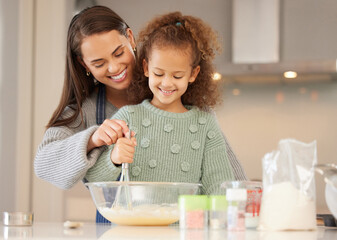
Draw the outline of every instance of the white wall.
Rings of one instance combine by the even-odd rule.
[[[322,0],[318,1],[314,0],[285,0],[281,2],[281,34],[281,59],[286,60],[298,60],[305,59],[309,60],[326,59],[336,59],[337,51],[337,32],[336,28],[337,16],[337,2],[334,0]]]
[[[64,71],[66,48],[66,37],[70,16],[70,12],[73,8],[74,1],[64,0],[35,0],[35,5],[34,9],[35,13],[34,72],[34,91],[33,102],[34,106],[33,117],[33,156],[35,156],[37,147],[41,141],[47,124],[60,99],[64,78]],[[32,207],[37,221],[62,221],[64,217],[64,202],[63,191],[33,175],[33,202]]]
[[[18,0],[0,0],[0,187],[1,191],[0,204],[0,212],[5,211],[13,211],[15,207],[15,185],[16,180],[15,175],[15,170],[16,164],[15,160],[16,154],[16,132],[17,110],[17,74],[18,58],[17,54],[18,30]]]

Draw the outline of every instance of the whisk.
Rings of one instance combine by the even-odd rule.
[[[120,184],[117,190],[114,202],[112,205],[112,208],[114,208],[121,205],[121,197],[123,197],[125,197],[125,202],[128,210],[131,210],[132,208],[132,202],[131,193],[128,182],[129,182],[129,177],[128,168],[129,164],[127,163],[122,163],[122,171],[120,177]],[[127,137],[130,139],[131,139],[131,131],[130,129]],[[121,196],[121,192],[123,191],[124,192],[124,196],[123,195]]]

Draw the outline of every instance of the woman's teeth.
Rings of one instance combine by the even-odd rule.
[[[126,72],[126,69],[124,70],[119,74],[115,76],[110,76],[111,79],[116,80],[117,80],[117,81],[122,79],[124,76]]]

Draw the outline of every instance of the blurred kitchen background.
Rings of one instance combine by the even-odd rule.
[[[35,177],[33,170],[33,161],[37,147],[41,141],[48,121],[60,99],[64,73],[66,36],[68,25],[73,14],[87,6],[97,4],[109,6],[126,20],[135,33],[150,19],[156,15],[176,10],[202,18],[217,30],[223,42],[223,52],[216,60],[217,71],[222,75],[221,82],[224,103],[216,109],[217,117],[226,136],[250,179],[262,180],[262,167],[261,160],[265,153],[276,149],[280,139],[293,138],[306,142],[317,141],[319,163],[337,163],[337,78],[336,70],[337,48],[337,0],[169,0],[99,0],[95,1],[77,0],[0,0],[0,178],[0,211],[34,211],[36,221],[56,221],[71,220],[94,221],[95,209],[87,189],[80,183],[70,190],[63,191]],[[316,174],[317,198],[317,213],[328,213],[324,197],[324,182],[321,175]],[[298,75],[294,78],[286,78],[283,73],[287,71],[295,71]]]

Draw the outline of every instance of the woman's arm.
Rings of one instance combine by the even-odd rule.
[[[106,147],[96,148],[94,149],[87,154],[87,148],[88,142],[91,136],[98,128],[98,126],[93,126],[89,128],[78,132],[73,129],[65,127],[54,127],[47,129],[42,142],[38,148],[34,163],[35,174],[40,178],[62,189],[69,189],[79,181],[82,180],[88,169],[93,166],[99,156]]]
[[[93,95],[82,104],[83,122],[81,116],[78,116],[76,120],[68,127],[64,126],[58,127],[52,127],[47,130],[39,147],[35,158],[34,167],[36,175],[40,178],[51,183],[59,188],[66,189],[70,188],[83,179],[88,169],[94,165],[101,154],[107,147],[105,145],[110,145],[115,142],[117,138],[123,135],[123,133],[128,131],[126,124],[119,121],[111,120],[106,120],[99,127],[96,123],[96,95]],[[72,116],[73,112],[72,108],[67,107],[61,117],[66,118]],[[107,107],[105,113],[109,116],[113,115],[117,109],[113,107]]]

